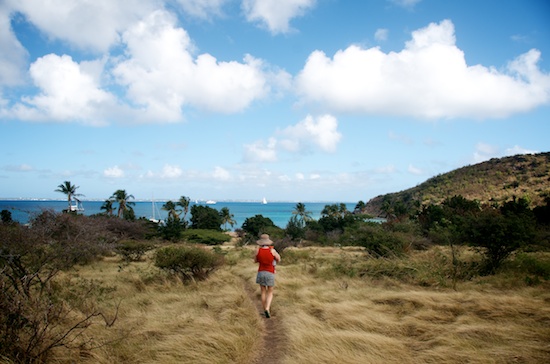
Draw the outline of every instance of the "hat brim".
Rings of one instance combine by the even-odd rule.
[[[258,246],[259,245],[272,245],[274,244],[272,240],[268,239],[261,239],[256,242]]]

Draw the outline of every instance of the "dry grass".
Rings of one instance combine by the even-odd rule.
[[[432,269],[443,269],[447,252],[435,250],[419,253],[407,261],[391,262],[369,261],[361,249],[303,248],[287,252],[288,262],[278,267],[277,284],[273,306],[273,320],[278,320],[286,338],[283,347],[267,340],[267,344],[284,351],[282,363],[544,363],[550,362],[550,292],[547,286],[498,288],[490,281],[477,280],[459,284],[456,291],[451,289],[445,274],[431,276],[420,271],[422,261]],[[55,362],[108,363],[251,363],[263,344],[262,336],[265,331],[265,320],[261,317],[246,291],[246,285],[254,285],[255,267],[251,259],[251,248],[234,248],[224,247],[229,264],[213,274],[207,281],[185,286],[160,274],[149,261],[131,264],[120,271],[118,259],[110,258],[64,277],[75,282],[83,278],[98,280],[106,286],[117,288],[110,294],[113,298],[98,303],[112,313],[116,302],[122,299],[118,320],[111,329],[95,324],[86,333],[86,338],[93,338],[95,343],[111,342],[94,350],[74,350],[69,354],[59,351]],[[427,287],[423,287],[399,276],[370,275],[377,263],[387,265],[376,269],[388,271],[390,265],[410,267]],[[354,270],[354,274],[346,274],[346,269]]]

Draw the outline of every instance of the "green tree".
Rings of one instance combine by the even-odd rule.
[[[474,214],[467,215],[465,222],[462,227],[463,231],[463,237],[470,245],[480,248],[485,258],[486,268],[486,273],[493,273],[499,268],[503,261],[509,257],[512,253],[528,244],[532,239],[534,235],[535,218],[531,210],[525,209],[522,201],[513,201],[505,204],[500,209],[490,208],[486,208]]]
[[[75,193],[79,186],[74,185],[69,181],[64,181],[64,183],[59,185],[55,192],[60,192],[66,195],[67,197],[68,202],[68,206],[67,211],[70,212],[71,210],[71,204],[73,197],[77,202],[79,201],[77,197],[78,196],[82,196],[82,194]]]
[[[208,206],[196,205],[191,206],[191,228],[196,229],[207,229],[219,231],[221,230],[222,220],[220,213],[215,209]]]
[[[276,228],[276,227],[272,220],[260,214],[258,214],[250,218],[246,218],[242,225],[242,229],[247,233],[254,238],[258,238],[260,234],[265,232],[271,228]]]
[[[190,198],[185,196],[181,196],[179,200],[177,201],[176,205],[182,207],[183,213],[183,215],[182,220],[186,220],[187,215],[189,211],[190,202]]]
[[[353,212],[357,214],[362,214],[364,213],[366,208],[366,204],[364,201],[360,200],[356,205]]]
[[[177,204],[170,200],[163,204],[162,209],[168,212],[168,217],[178,221],[180,220],[179,216],[180,216],[181,211],[177,209]]]
[[[113,200],[109,199],[106,199],[100,208],[100,210],[104,210],[105,212],[108,216],[112,216],[115,209],[115,208],[113,204]]]
[[[225,207],[223,207],[220,211],[221,218],[224,225],[224,229],[227,230],[227,224],[228,224],[232,227],[234,226],[236,222],[234,219],[234,215],[230,213],[230,212],[229,208]]]
[[[9,224],[13,223],[12,215],[10,211],[8,210],[2,210],[1,212],[0,210],[0,215],[2,223]]]
[[[122,217],[128,220],[133,220],[135,217],[133,209],[135,202],[129,200],[134,198],[134,196],[130,194],[127,194],[125,190],[118,189],[120,190],[115,191],[111,197],[116,202],[119,204],[117,215],[118,217]]]
[[[306,222],[312,220],[311,213],[311,212],[306,210],[306,205],[300,202],[296,204],[295,208],[292,212],[293,215],[297,218],[295,222],[299,223],[302,228],[305,226]]]

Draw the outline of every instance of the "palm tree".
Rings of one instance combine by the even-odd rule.
[[[189,212],[190,198],[185,196],[181,196],[176,205],[182,207],[183,211],[183,218],[181,219],[185,220],[186,218],[187,213]]]
[[[302,227],[305,225],[305,222],[312,220],[311,213],[311,212],[306,210],[305,204],[304,204],[300,202],[296,204],[295,208],[292,212],[293,215],[297,216],[298,220]]]
[[[117,216],[119,217],[123,217],[126,213],[126,212],[130,210],[133,211],[133,208],[131,206],[135,205],[135,202],[129,201],[130,199],[134,199],[134,195],[128,195],[125,190],[120,190],[115,191],[111,197],[111,199],[112,199],[119,204]]]
[[[105,213],[110,216],[112,216],[115,209],[113,205],[113,200],[109,199],[106,199],[103,204],[100,208],[100,210],[105,210]]]
[[[64,183],[59,185],[55,192],[60,192],[66,195],[67,195],[68,204],[68,208],[67,211],[71,212],[71,202],[74,197],[76,201],[80,201],[75,197],[78,196],[82,196],[82,194],[77,194],[76,191],[79,187],[79,186],[72,185],[70,181],[64,181]]]
[[[222,219],[222,222],[224,225],[225,230],[227,230],[227,224],[230,224],[232,228],[234,226],[236,222],[233,218],[234,218],[234,215],[230,213],[230,212],[229,208],[225,207],[223,207],[220,211],[220,215]]]
[[[162,209],[163,210],[168,211],[168,216],[174,219],[175,220],[179,220],[179,217],[180,211],[177,210],[177,206],[173,201],[169,200],[161,207]]]
[[[364,201],[360,200],[356,205],[354,209],[354,213],[361,214],[365,211],[366,207],[366,205]]]

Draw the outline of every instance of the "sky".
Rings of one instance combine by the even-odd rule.
[[[65,198],[55,189],[65,181],[70,181],[86,199],[107,199],[119,188],[139,199],[190,199],[236,200],[365,202],[377,196],[414,187],[432,177],[468,165],[510,155],[550,152],[550,2],[543,0],[159,0],[0,0],[0,198]]]

